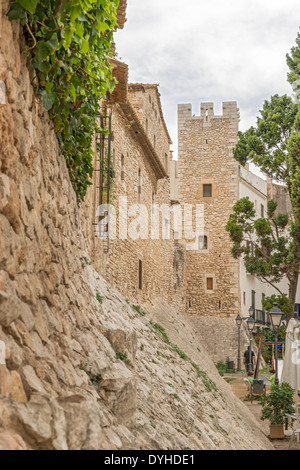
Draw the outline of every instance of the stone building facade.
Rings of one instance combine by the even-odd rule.
[[[192,116],[191,105],[178,105],[178,152],[177,185],[173,184],[176,189],[180,204],[198,204],[202,206],[204,211],[204,226],[202,232],[198,234],[193,250],[188,250],[186,254],[185,279],[185,291],[186,313],[193,315],[216,315],[222,317],[236,316],[239,310],[238,284],[239,270],[238,262],[232,258],[230,251],[230,240],[224,228],[234,203],[238,198],[238,163],[233,159],[232,150],[237,141],[239,116],[236,102],[223,103],[223,112],[222,116],[214,114],[213,103],[202,103],[200,116]]]
[[[82,211],[82,217],[89,248],[89,256],[93,263],[109,282],[116,286],[129,301],[144,305],[154,302],[157,298],[163,299],[180,310],[183,309],[184,284],[183,275],[184,248],[178,243],[173,242],[170,211],[170,180],[169,175],[171,154],[170,149],[171,141],[163,116],[158,88],[156,84],[126,84],[126,65],[114,60],[115,70],[119,82],[113,96],[108,100],[106,113],[111,115],[110,163],[113,175],[111,183],[109,204],[111,217],[110,228],[114,227],[114,233],[109,232],[109,241],[105,239],[105,234],[98,232],[99,214],[99,172],[97,168],[98,153],[96,147],[94,165],[95,169],[93,185],[88,192]],[[159,223],[153,228],[153,220]]]
[[[241,167],[233,157],[233,148],[237,142],[239,114],[236,102],[224,102],[222,115],[214,115],[213,103],[202,103],[200,116],[192,115],[191,104],[178,105],[178,161],[171,162],[171,199],[179,201],[182,206],[187,203],[203,205],[204,215],[204,227],[198,235],[193,250],[186,251],[185,274],[185,310],[190,315],[234,318],[238,313],[244,318],[248,316],[250,305],[254,308],[262,325],[267,318],[263,313],[262,299],[275,293],[274,287],[257,279],[246,271],[242,260],[233,260],[231,253],[231,243],[225,227],[234,204],[239,198],[248,197],[253,202],[257,217],[265,217],[267,213],[267,202],[271,197],[278,202],[278,211],[290,214],[291,210],[289,199],[284,187],[263,179],[250,171],[248,167]],[[287,280],[282,280],[277,286],[283,292],[289,293]],[[299,302],[300,286],[295,302]],[[213,344],[214,333],[210,339],[210,344]],[[225,332],[224,325],[221,329]]]

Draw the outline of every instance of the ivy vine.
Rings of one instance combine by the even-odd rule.
[[[99,103],[107,94],[112,92],[116,83],[113,77],[111,67],[107,58],[111,52],[113,41],[113,33],[117,24],[117,8],[120,0],[17,0],[11,4],[8,16],[11,21],[19,20],[23,26],[26,43],[26,52],[29,56],[31,65],[36,72],[34,83],[35,90],[42,95],[44,106],[53,121],[62,152],[66,159],[71,181],[79,201],[84,199],[93,172],[92,161],[93,156],[92,143],[95,132],[108,132],[98,127]]]

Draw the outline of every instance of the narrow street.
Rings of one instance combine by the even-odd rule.
[[[261,427],[261,429],[264,433],[270,440],[274,446],[275,450],[288,450],[290,436],[283,439],[270,439],[269,434],[269,422],[265,420],[265,421],[260,420],[262,406],[260,405],[258,400],[255,398],[253,398],[252,404],[250,399],[248,399],[248,393],[247,386],[244,381],[244,377],[242,376],[234,377],[233,375],[229,376],[224,377],[230,384],[235,395],[244,403],[259,422]],[[300,450],[300,443],[295,439],[292,446],[290,450]],[[267,391],[268,394],[268,388]]]

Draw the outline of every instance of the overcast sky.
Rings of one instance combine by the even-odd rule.
[[[115,38],[119,58],[129,65],[129,82],[134,83],[158,83],[165,118],[173,143],[174,154],[177,154],[177,103],[191,103],[193,107],[193,114],[200,114],[200,101],[214,101],[217,114],[222,101],[237,101],[241,117],[240,130],[244,131],[254,123],[264,101],[274,94],[291,94],[292,90],[286,79],[287,75],[286,55],[294,45],[300,25],[300,0],[295,0],[128,0],[127,19],[124,29],[117,32]]]

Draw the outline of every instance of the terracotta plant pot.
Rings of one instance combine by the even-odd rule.
[[[284,425],[282,424],[270,424],[270,435],[271,439],[282,439],[285,437],[284,432]]]

